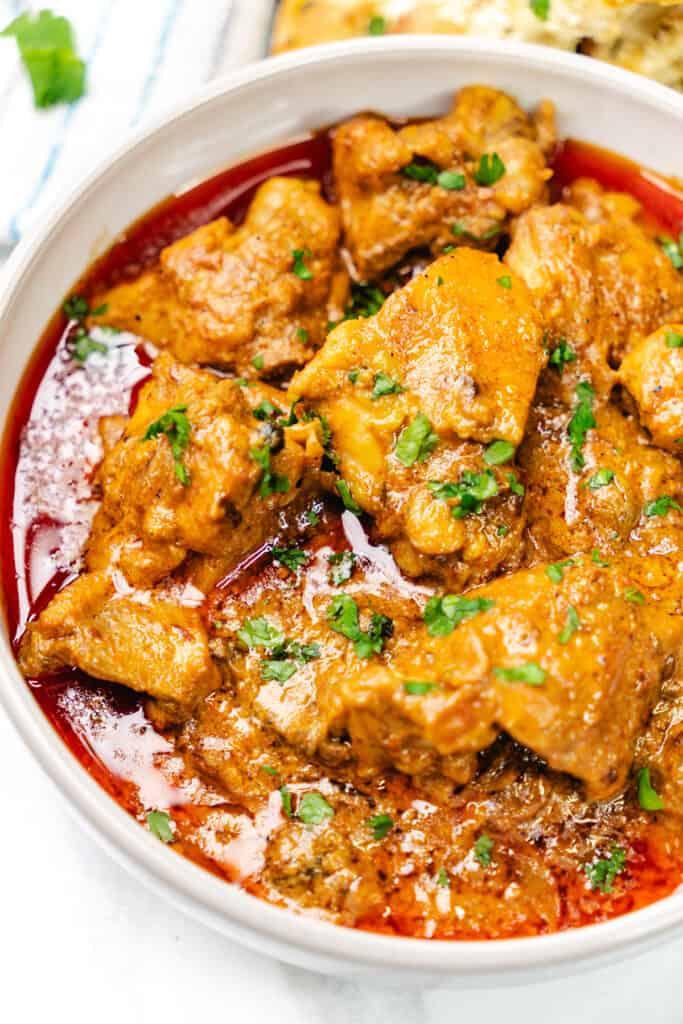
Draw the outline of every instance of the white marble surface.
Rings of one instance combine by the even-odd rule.
[[[636,960],[591,974],[535,986],[484,992],[437,989],[406,991],[322,977],[252,954],[215,935],[157,899],[126,874],[83,834],[0,710],[0,800],[2,808],[0,854],[0,1019],[8,1024],[33,1024],[40,1021],[109,1024],[186,1024],[191,1021],[247,1021],[251,1024],[375,1024],[435,1024],[455,1020],[475,1024],[537,1024],[613,1024],[682,1024],[683,994],[680,984],[683,939]]]

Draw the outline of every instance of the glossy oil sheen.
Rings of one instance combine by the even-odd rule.
[[[149,371],[145,353],[124,339],[105,375],[87,367],[75,371],[67,349],[67,322],[59,311],[47,327],[16,395],[1,455],[3,486],[0,496],[0,552],[4,593],[11,634],[17,641],[25,626],[78,571],[78,551],[86,536],[93,506],[84,483],[99,459],[95,428],[102,411],[127,413]],[[187,835],[205,823],[210,805],[194,802],[182,777],[174,784],[168,764],[173,748],[146,720],[140,698],[121,687],[99,683],[74,670],[43,681],[29,681],[36,700],[60,736],[90,773],[130,813],[142,819],[146,808],[166,806]],[[313,176],[329,186],[330,153],[329,136],[325,132],[250,160],[162,203],[136,224],[92,267],[73,290],[86,294],[135,275],[155,261],[162,247],[223,213],[239,223],[258,184],[274,174]],[[683,231],[683,198],[673,183],[595,147],[569,140],[559,148],[555,164],[558,187],[584,175],[596,178],[605,187],[632,192],[667,235]],[[588,895],[582,877],[567,877],[561,927],[570,927],[612,917],[660,899],[677,887],[681,878],[680,864],[663,848],[655,830],[636,844],[635,885],[615,899]],[[249,882],[253,844],[268,833],[280,808],[267,804],[257,822],[245,822],[245,835],[213,858],[210,846],[182,842],[183,852],[216,873],[258,892],[258,882]],[[225,589],[254,585],[267,560],[257,551],[223,583]],[[410,914],[404,920],[368,920],[362,926],[389,933],[411,934]],[[339,521],[330,513],[328,535],[317,540],[337,547],[340,542]]]

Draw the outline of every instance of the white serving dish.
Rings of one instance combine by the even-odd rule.
[[[30,354],[57,304],[89,263],[128,224],[166,196],[248,156],[369,107],[394,115],[423,115],[444,112],[458,86],[480,82],[507,89],[529,108],[547,95],[557,104],[560,133],[601,144],[663,173],[683,175],[683,97],[652,82],[589,59],[539,47],[479,39],[429,36],[358,40],[302,51],[252,66],[202,91],[178,112],[136,136],[107,159],[21,243],[7,267],[0,296],[0,421],[5,422],[13,395]],[[305,967],[333,973],[378,976],[387,981],[471,985],[522,982],[576,970],[642,951],[678,931],[683,923],[683,893],[676,894],[648,908],[607,923],[545,937],[489,942],[444,942],[389,937],[342,928],[274,907],[226,884],[163,846],[115,804],[74,758],[46,720],[17,669],[3,625],[0,638],[0,701],[25,741],[86,828],[122,863],[152,888],[216,930],[256,950]],[[4,841],[22,841],[16,833]]]

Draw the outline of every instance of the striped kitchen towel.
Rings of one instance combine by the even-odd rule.
[[[66,191],[103,156],[154,115],[180,102],[209,79],[266,54],[273,7],[272,0],[55,0],[36,4],[10,0],[0,0],[0,30],[23,10],[52,6],[53,11],[70,19],[76,33],[78,54],[87,64],[87,93],[80,102],[37,111],[14,39],[0,38],[0,261],[27,230],[39,220],[53,199]]]

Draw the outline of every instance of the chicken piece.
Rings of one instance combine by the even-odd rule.
[[[127,590],[117,591],[113,579],[105,573],[86,573],[54,597],[37,621],[29,624],[20,646],[19,665],[28,678],[35,678],[69,667],[76,667],[96,678],[118,683],[147,694],[155,699],[155,718],[162,723],[187,718],[199,700],[219,686],[222,677],[209,652],[207,635],[199,613],[195,608],[179,606],[158,595],[146,595],[143,601]]]
[[[106,304],[106,311],[91,321],[130,331],[170,350],[177,360],[231,367],[246,376],[255,376],[254,360],[264,376],[280,376],[305,362],[325,337],[327,323],[340,317],[347,297],[347,278],[338,265],[339,218],[336,209],[322,200],[318,182],[274,177],[259,187],[242,226],[236,227],[224,216],[203,226],[163,250],[158,266],[131,282],[123,283],[96,297],[92,305]]]
[[[564,571],[558,583],[541,567],[503,577],[458,599],[449,597],[451,616],[436,598],[425,611],[426,628],[402,609],[363,595],[362,589],[331,598],[317,590],[299,603],[292,592],[268,587],[255,601],[249,594],[222,607],[219,632],[240,699],[296,748],[334,761],[352,756],[363,773],[373,777],[389,764],[413,776],[438,771],[462,784],[476,771],[475,754],[492,743],[502,728],[553,767],[584,781],[589,799],[605,799],[622,789],[632,764],[635,741],[656,699],[665,662],[668,666],[683,637],[681,621],[650,606],[629,600],[629,576],[620,568],[598,568],[585,558]],[[393,615],[392,637],[370,648],[348,631],[349,601],[355,604],[360,627],[366,637],[374,631],[369,615]]]
[[[635,581],[674,611],[683,597],[677,565],[683,555],[683,516],[676,509],[676,503],[683,503],[683,472],[679,460],[651,445],[633,418],[624,414],[614,404],[598,400],[586,401],[575,395],[573,407],[535,405],[525,440],[518,456],[527,486],[527,510],[528,562],[555,561],[577,553],[594,551],[597,559],[610,561],[617,556],[629,562],[629,572]],[[586,430],[585,441],[575,451],[569,433],[570,422],[589,407],[596,425]],[[576,457],[583,461],[582,466],[574,463]]]
[[[395,557],[409,575],[433,574],[447,580],[450,587],[486,578],[519,547],[523,487],[511,465],[490,466],[481,444],[499,439],[510,443],[506,463],[521,440],[539,371],[544,361],[541,323],[525,286],[515,275],[503,275],[497,256],[462,248],[439,260],[388,299],[375,317],[344,322],[332,331],[320,353],[291,381],[290,396],[310,400],[329,423],[339,471],[359,508],[373,516],[379,535],[392,541]],[[453,507],[462,484],[469,480],[481,498],[470,510],[481,514],[464,514]]]
[[[334,171],[346,242],[359,280],[369,280],[396,263],[411,249],[428,246],[436,256],[448,245],[477,243],[489,248],[504,228],[509,217],[546,198],[546,180],[551,176],[532,121],[508,95],[485,87],[462,89],[447,117],[394,129],[387,121],[375,116],[357,116],[336,129],[333,142]],[[486,174],[490,164],[496,166],[489,180]],[[483,157],[486,169],[478,165]]]
[[[661,698],[655,706],[646,728],[639,740],[636,751],[635,764],[638,769],[649,768],[650,782],[663,804],[662,810],[679,817],[683,816],[683,680],[679,669],[678,673],[673,673],[674,667],[673,660],[669,668],[672,674],[663,685]]]
[[[104,570],[115,565],[132,585],[149,586],[176,568],[191,550],[221,557],[228,568],[276,529],[279,511],[298,497],[311,483],[322,456],[319,423],[312,421],[281,429],[277,424],[277,402],[284,406],[282,393],[268,387],[240,388],[236,382],[174,363],[167,354],[154,361],[152,378],[143,387],[135,410],[118,441],[106,453],[96,478],[103,497],[85,553],[88,570]]]
[[[655,445],[680,454],[683,441],[683,322],[666,324],[635,346],[624,359],[619,370],[619,379],[630,392],[637,404],[641,423],[646,427]]]
[[[564,368],[565,394],[570,393],[579,377],[589,375],[598,391],[607,392],[614,385],[614,369],[638,342],[664,322],[683,316],[683,276],[678,274],[658,244],[632,219],[634,203],[618,204],[611,194],[601,198],[595,187],[572,192],[577,207],[562,203],[525,212],[514,225],[512,242],[504,261],[528,284],[548,326],[553,347],[563,339],[577,358]]]

